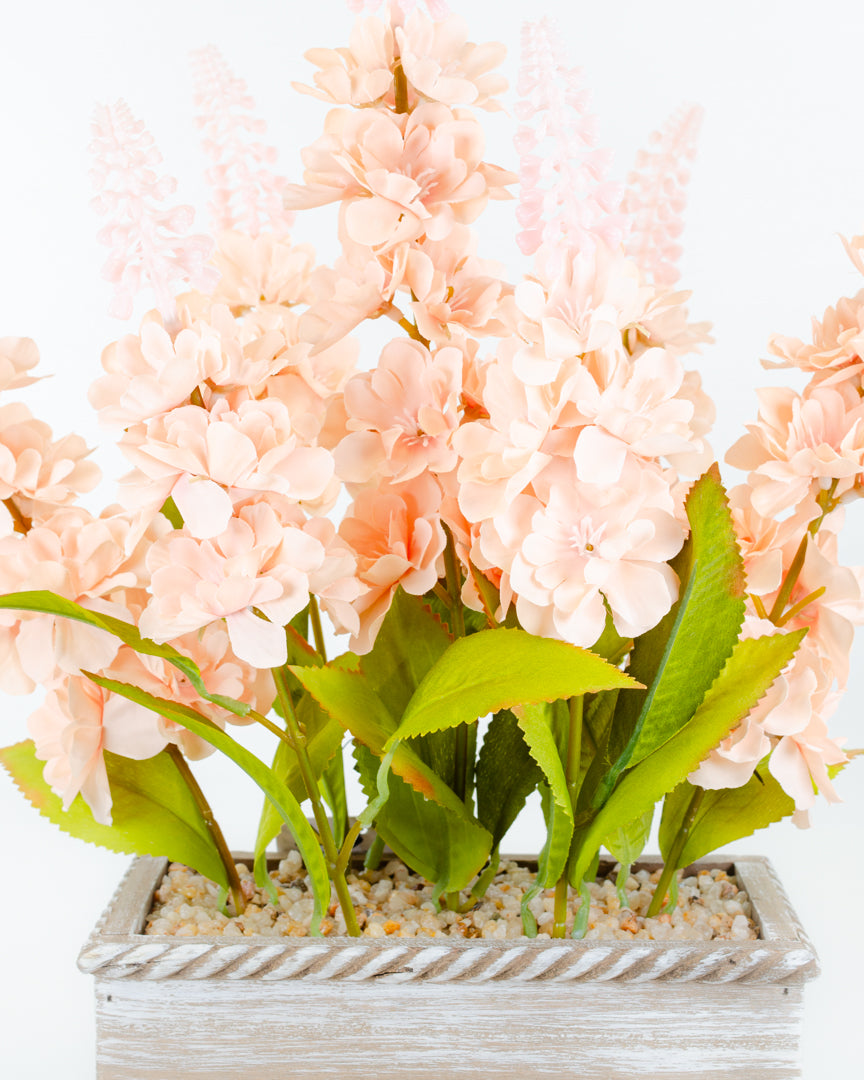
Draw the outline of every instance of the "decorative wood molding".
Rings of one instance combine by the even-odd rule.
[[[818,959],[767,859],[748,856],[707,860],[695,864],[695,869],[728,868],[734,862],[734,872],[750,898],[761,939],[742,942],[504,940],[436,938],[420,944],[416,939],[297,938],[193,939],[145,935],[141,932],[155,892],[165,872],[168,860],[148,857],[136,858],[80,955],[79,970],[107,979],[138,980],[260,980],[265,983],[300,980],[311,984],[334,981],[352,983],[374,980],[377,985],[416,982],[431,985],[456,982],[469,984],[534,983],[671,983],[696,982],[797,985],[818,975]],[[639,865],[653,868],[652,860],[641,860]]]

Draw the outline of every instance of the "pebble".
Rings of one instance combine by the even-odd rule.
[[[382,869],[348,874],[348,885],[362,934],[369,937],[457,937],[499,940],[524,936],[519,908],[522,895],[533,885],[534,873],[514,862],[503,862],[484,897],[471,908],[468,889],[460,894],[465,911],[436,910],[431,885],[394,858]],[[646,918],[660,872],[637,871],[624,883],[629,906],[621,908],[614,882],[615,867],[610,878],[589,884],[591,903],[585,940],[757,940],[748,895],[721,869],[679,879],[678,905],[673,912]],[[265,891],[257,888],[251,870],[242,863],[237,866],[247,906],[242,916],[229,916],[218,908],[218,888],[183,865],[171,863],[156,895],[144,932],[162,936],[307,937],[313,909],[311,886],[297,851],[291,851],[270,874],[278,895],[275,905]],[[554,890],[546,890],[528,904],[537,920],[540,940],[551,937],[554,918]],[[334,890],[321,930],[324,935],[336,936],[345,934],[345,922]],[[568,934],[582,900],[573,888],[568,897]]]

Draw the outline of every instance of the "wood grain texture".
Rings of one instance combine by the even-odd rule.
[[[801,1015],[800,989],[776,985],[726,986],[671,984],[469,984],[393,986],[289,981],[264,986],[259,982],[196,981],[133,982],[100,979],[97,994],[99,1080],[247,1080],[251,1075],[271,1080],[374,1078],[388,1074],[412,1080],[522,1080],[527,1077],[580,1078],[584,1080],[672,1080],[789,1080],[796,1075],[797,1031]]]
[[[376,1076],[393,1066],[400,1077],[487,1080],[528,1076],[582,1077],[591,1080],[724,1078],[792,1080],[800,1075],[796,1062],[804,981],[817,974],[816,956],[766,859],[735,858],[735,871],[750,896],[762,937],[753,942],[632,942],[434,940],[422,945],[414,939],[179,939],[139,933],[166,866],[166,860],[137,858],[78,961],[80,969],[96,975],[98,1080],[239,1080],[252,1072],[267,1079]],[[697,863],[697,867],[730,866],[722,857]]]

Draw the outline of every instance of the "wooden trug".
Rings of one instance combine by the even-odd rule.
[[[259,938],[234,939],[145,936],[141,931],[168,861],[148,857],[136,859],[79,958],[80,970],[96,975],[97,1080],[320,1080],[373,1080],[388,1073],[401,1080],[521,1080],[538,1076],[587,1080],[792,1080],[800,1076],[798,1053],[803,983],[818,973],[817,958],[766,858],[747,857],[705,859],[695,869],[721,867],[735,873],[751,900],[761,939],[744,942],[470,940]]]

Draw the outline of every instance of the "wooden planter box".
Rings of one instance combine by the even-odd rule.
[[[183,939],[142,935],[142,927],[168,861],[149,857],[136,859],[78,960],[81,971],[95,975],[98,1080],[306,1080],[393,1077],[415,1080],[515,1080],[542,1077],[588,1080],[705,1080],[791,1080],[799,1076],[798,1049],[803,983],[818,973],[817,958],[766,858],[707,859],[695,866],[733,870],[752,902],[761,940],[740,942],[470,940],[246,938],[241,942],[210,938]]]

